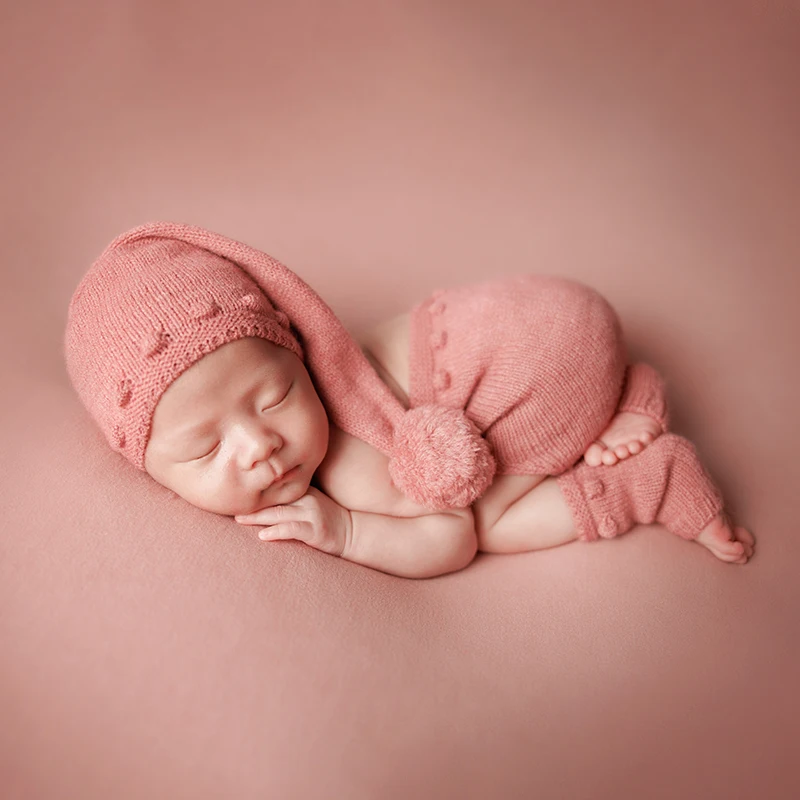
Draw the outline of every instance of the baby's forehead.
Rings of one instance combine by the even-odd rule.
[[[292,358],[303,369],[302,361],[290,351],[264,339],[246,338],[232,341],[202,356],[168,386],[157,401],[158,416],[169,420],[169,424],[180,424],[189,412],[202,411],[217,407],[222,403],[243,401],[265,390],[282,390],[295,373]]]
[[[249,339],[233,344],[218,360],[216,366],[221,366],[229,377],[244,381],[258,377],[260,383],[271,382],[281,383],[287,376],[291,376],[299,369],[305,369],[303,362],[295,354],[288,350],[265,340]],[[210,368],[210,373],[217,372],[213,363]]]
[[[292,360],[297,358],[292,352],[265,339],[254,337],[246,337],[226,343],[200,357],[174,382],[179,382],[198,391],[204,391],[208,388],[225,386],[231,382],[258,382],[259,384],[279,382],[293,370]]]

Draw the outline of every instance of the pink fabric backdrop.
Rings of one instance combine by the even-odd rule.
[[[793,0],[546,2],[500,0],[234,2],[33,2],[0,8],[2,279],[0,521],[0,792],[4,798],[583,798],[794,798],[800,795],[796,749],[800,739],[797,412],[800,272],[800,8]],[[68,299],[87,265],[117,232],[154,218],[204,225],[272,252],[318,289],[356,334],[440,286],[531,270],[575,277],[600,288],[619,309],[635,356],[648,358],[668,379],[676,429],[694,439],[739,519],[757,533],[757,557],[746,568],[724,565],[700,548],[651,526],[615,540],[516,556],[482,556],[464,572],[425,582],[404,581],[326,556],[297,544],[266,544],[232,522],[193,509],[132,469],[102,444],[68,385],[59,350]]]

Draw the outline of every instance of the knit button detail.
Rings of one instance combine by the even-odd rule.
[[[430,336],[430,344],[435,349],[442,349],[446,345],[448,338],[448,334],[446,330],[434,331]]]
[[[190,310],[190,314],[193,319],[198,320],[209,319],[219,314],[221,310],[217,303],[212,300],[205,301],[201,301],[193,305]]]
[[[603,538],[612,538],[618,534],[618,524],[611,515],[605,515],[599,525],[599,535]]]
[[[118,382],[117,389],[117,405],[122,408],[126,407],[129,403],[131,399],[133,385],[131,379],[123,378]]]
[[[440,370],[435,374],[434,381],[434,386],[437,391],[442,391],[448,389],[451,384],[451,376],[449,372],[445,370]]]
[[[241,307],[253,311],[259,310],[262,304],[259,297],[253,293],[249,293],[239,298],[238,305]]]
[[[147,332],[143,335],[140,341],[140,350],[142,355],[149,358],[153,358],[165,349],[168,345],[170,341],[169,335],[161,328]]]
[[[112,430],[112,441],[115,448],[121,450],[125,447],[126,441],[126,436],[124,431],[121,426],[115,425]]]
[[[596,499],[604,495],[605,487],[602,481],[598,479],[588,480],[586,486],[588,499]]]

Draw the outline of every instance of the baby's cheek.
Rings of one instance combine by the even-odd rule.
[[[194,505],[202,509],[222,514],[235,514],[236,498],[230,488],[220,477],[209,472],[194,472],[187,470],[180,475],[178,493]]]

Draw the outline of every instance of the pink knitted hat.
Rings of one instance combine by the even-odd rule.
[[[356,342],[324,301],[297,275],[266,253],[199,227],[167,222],[152,222],[133,229],[112,240],[83,278],[70,301],[65,339],[67,370],[77,393],[111,445],[142,471],[155,407],[166,388],[196,361],[224,344],[245,337],[260,337],[287,348],[303,359],[331,421],[342,430],[374,446],[390,458],[389,471],[394,484],[411,499],[431,509],[467,507],[482,494],[492,481],[496,466],[491,449],[477,427],[461,410],[426,404],[406,411],[380,378]]]

